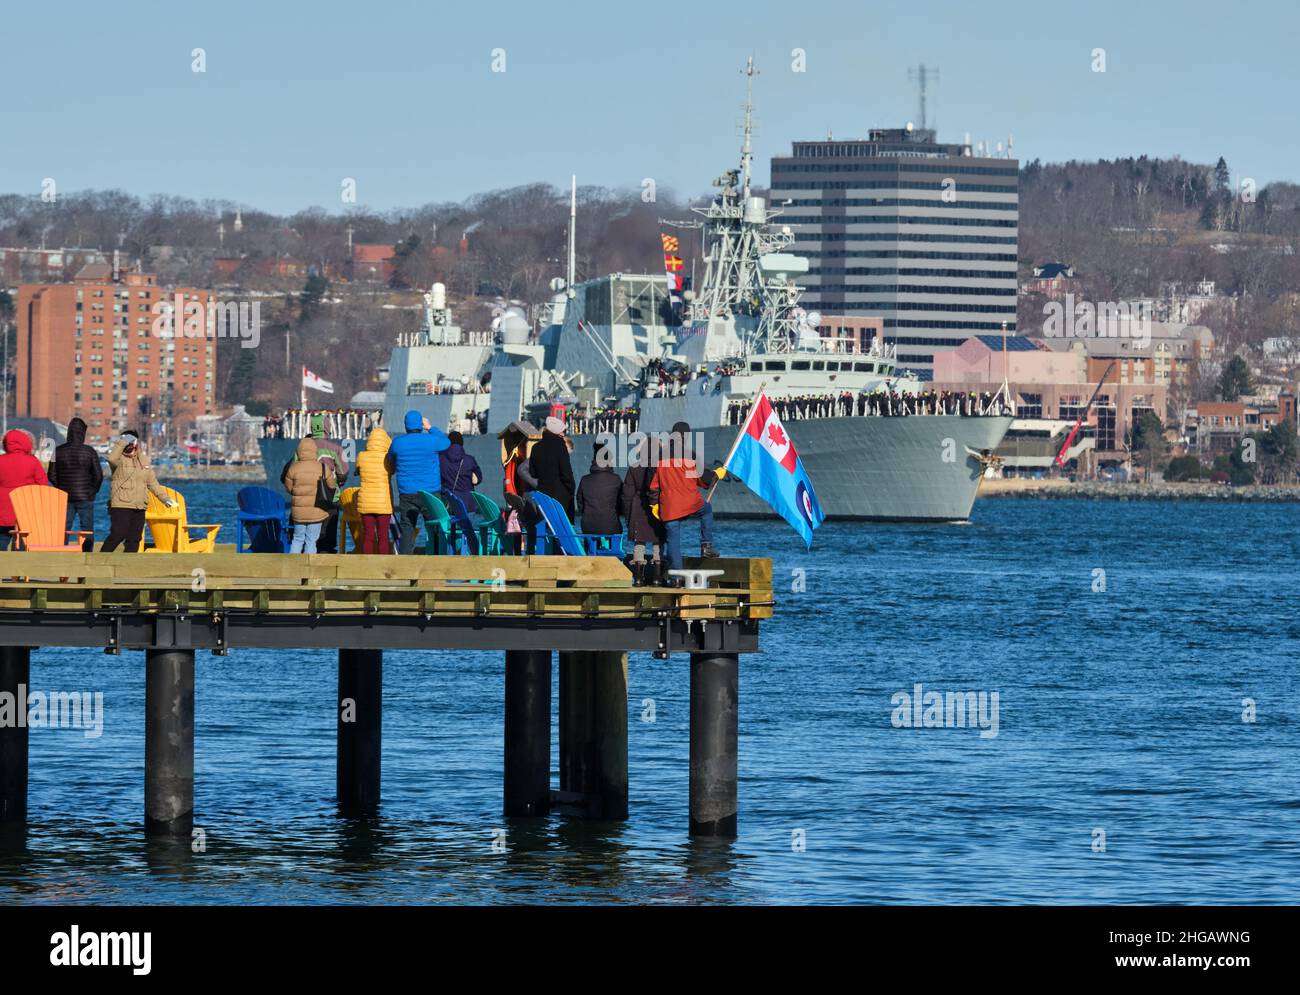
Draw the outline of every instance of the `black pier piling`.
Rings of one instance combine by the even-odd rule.
[[[690,659],[689,806],[691,835],[735,838],[737,834],[738,768],[738,703],[739,655],[719,653],[692,653]]]
[[[193,649],[151,648],[146,650],[145,741],[145,831],[151,835],[188,835],[192,829],[194,794],[194,724],[195,662]]]
[[[376,813],[380,805],[382,734],[382,649],[339,649],[338,678],[336,786],[339,813],[349,816],[364,816]]]
[[[508,817],[545,816],[550,810],[551,677],[552,657],[551,651],[513,650],[505,652],[504,791],[504,815]]]
[[[618,652],[561,652],[559,701],[560,723],[560,795],[587,816],[598,819],[619,820],[628,818],[628,797],[627,654]]]
[[[15,646],[0,646],[0,692],[13,702],[13,715],[0,725],[0,822],[25,820],[27,808],[28,762],[28,730],[25,718],[17,713],[23,706],[23,691],[30,687],[30,648]]]

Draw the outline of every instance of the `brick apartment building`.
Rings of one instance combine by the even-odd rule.
[[[203,306],[204,325],[217,300],[210,291],[184,287],[167,290],[157,286],[154,274],[115,271],[107,262],[83,266],[70,283],[21,284],[17,301],[18,334],[15,415],[66,422],[78,415],[88,424],[87,442],[102,444],[127,427],[148,434],[186,426],[199,416],[212,414],[214,405],[215,341],[210,335],[160,337],[155,334],[159,302],[174,303],[179,295],[183,307]]]

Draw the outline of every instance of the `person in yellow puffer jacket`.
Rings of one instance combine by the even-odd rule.
[[[361,552],[387,554],[389,550],[389,523],[392,513],[391,473],[387,458],[392,439],[383,428],[376,426],[369,434],[365,450],[358,455],[356,460],[360,481],[357,508],[362,520],[362,537]]]

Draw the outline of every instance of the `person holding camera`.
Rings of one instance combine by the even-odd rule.
[[[133,553],[139,550],[145,524],[145,510],[150,492],[170,508],[176,507],[176,503],[159,483],[136,432],[128,430],[119,436],[107,458],[112,473],[109,504],[110,532],[100,551],[111,552],[124,544],[126,552]]]

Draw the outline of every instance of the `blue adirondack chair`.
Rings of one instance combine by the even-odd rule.
[[[289,510],[284,496],[268,488],[259,486],[251,486],[240,489],[237,495],[237,552],[288,552],[290,542],[289,525]],[[246,538],[248,542],[248,549],[244,544]]]
[[[463,552],[470,555],[478,555],[482,547],[476,527],[462,499],[451,491],[441,491],[438,496],[446,508],[453,522],[452,537],[458,547],[463,547]]]
[[[527,496],[535,502],[542,513],[546,531],[551,538],[553,545],[561,554],[574,556],[593,555],[622,556],[622,535],[603,535],[580,533],[575,530],[562,505],[554,499],[540,492],[532,492]]]

